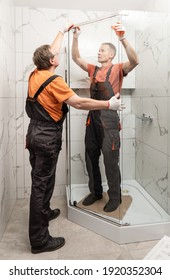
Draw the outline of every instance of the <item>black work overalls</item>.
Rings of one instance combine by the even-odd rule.
[[[48,241],[49,237],[49,233],[48,229],[49,223],[49,217],[52,211],[50,207],[50,200],[52,196],[54,188],[55,180],[56,165],[61,148],[62,140],[61,142],[62,134],[62,125],[64,118],[64,116],[59,122],[55,122],[44,108],[40,104],[37,100],[38,96],[43,89],[50,81],[43,86],[41,86],[33,98],[27,97],[26,106],[26,110],[27,114],[30,118],[30,122],[27,133],[26,138],[26,147],[29,151],[30,156],[29,158],[32,169],[31,174],[32,182],[32,186],[30,200],[29,230],[30,243],[33,247],[38,246],[42,246]],[[54,75],[52,79],[57,77],[57,75]]]
[[[105,172],[107,180],[108,186],[108,194],[110,199],[116,199],[120,200],[121,192],[120,186],[121,180],[119,165],[119,158],[120,138],[119,134],[120,128],[119,115],[118,117],[117,111],[109,110],[98,110],[96,111],[89,111],[87,119],[85,141],[85,150],[86,166],[89,177],[89,186],[90,192],[101,198],[103,190],[102,181],[99,164],[99,159],[102,150],[104,160]],[[105,82],[96,82],[95,79],[97,72],[99,68],[97,66],[95,69],[90,89],[91,98],[99,100],[109,100],[114,94],[112,87],[109,81],[109,76],[111,72],[113,65],[108,70]]]

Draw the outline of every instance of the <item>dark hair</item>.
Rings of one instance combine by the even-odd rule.
[[[106,43],[102,43],[102,45],[106,45],[109,46],[109,47],[114,53],[114,57],[116,54],[116,49],[115,45],[109,42],[104,42]]]
[[[50,45],[43,45],[39,47],[38,47],[35,51],[33,55],[33,61],[36,66],[38,70],[48,70],[50,67],[51,66],[50,59],[54,57],[55,56],[51,53],[50,49]]]

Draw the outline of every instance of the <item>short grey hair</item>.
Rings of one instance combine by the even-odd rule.
[[[102,45],[106,45],[109,46],[109,47],[114,53],[114,57],[116,54],[116,50],[117,52],[115,45],[109,42],[104,42],[106,43],[102,43]]]

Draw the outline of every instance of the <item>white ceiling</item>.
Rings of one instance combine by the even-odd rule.
[[[157,0],[69,0],[37,0],[14,0],[15,5],[18,6],[34,7],[45,8],[68,9],[77,10],[98,11],[102,11],[117,12],[123,10],[135,10],[146,11],[150,11],[154,8],[155,2]]]

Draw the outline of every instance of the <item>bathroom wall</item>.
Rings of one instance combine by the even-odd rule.
[[[169,70],[169,62],[170,58],[169,51],[169,13],[150,13],[144,12],[138,13],[130,12],[129,17],[136,22],[135,28],[136,32],[136,48],[138,52],[140,64],[136,73],[136,89],[132,97],[132,110],[135,114],[136,118],[136,174],[135,176],[137,180],[156,201],[170,214],[170,185],[168,181],[170,171],[169,160],[170,152],[169,148],[170,140],[168,132],[170,119],[169,108],[170,103]],[[143,113],[146,116],[151,116],[154,120],[149,122],[149,119],[142,120]]]
[[[1,0],[0,3],[0,240],[2,236],[16,200],[16,113],[15,78],[15,31],[14,26],[15,12],[15,8],[12,0]]]

